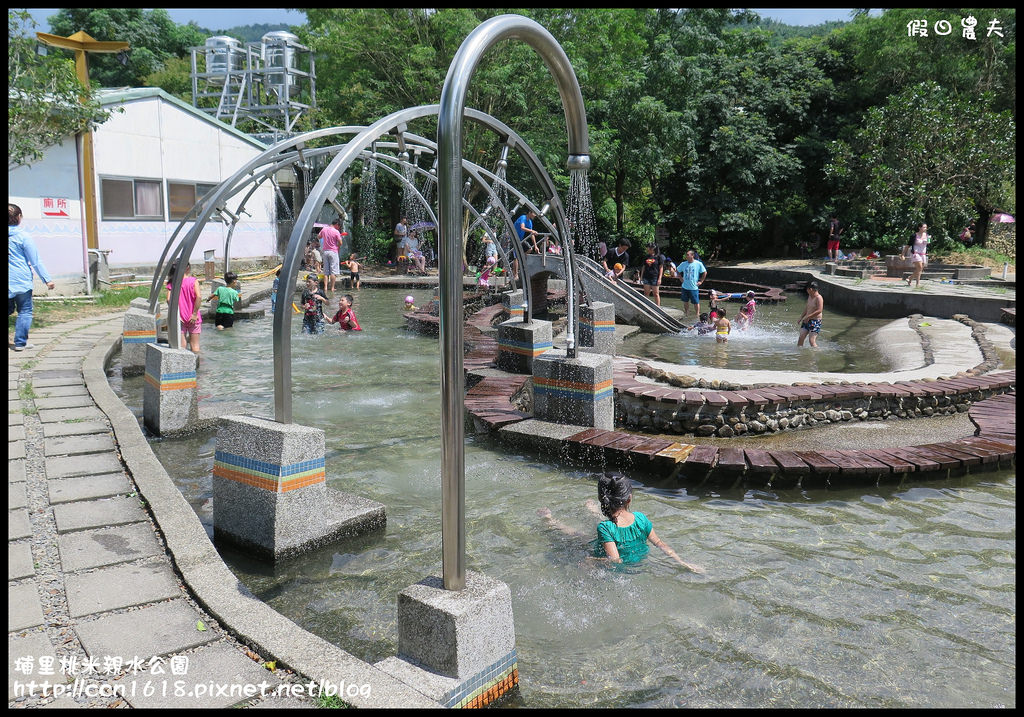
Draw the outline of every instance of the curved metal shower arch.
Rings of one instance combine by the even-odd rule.
[[[483,54],[495,44],[506,39],[521,39],[541,56],[556,81],[566,117],[569,149],[568,169],[588,169],[590,165],[588,131],[581,92],[569,60],[553,36],[537,22],[521,16],[503,15],[489,19],[474,29],[461,45],[451,64],[442,90],[438,129],[439,165],[439,244],[443,244],[440,277],[441,322],[442,463],[442,571],[445,590],[462,590],[465,586],[465,490],[463,400],[464,386],[463,363],[463,314],[460,266],[455,265],[453,252],[461,243],[462,215],[457,209],[462,180],[461,156],[463,115],[469,83]],[[568,356],[575,357],[573,332],[578,316],[575,300],[574,263],[564,224],[561,233],[565,260],[568,308],[567,339]],[[562,221],[564,214],[556,209],[555,221]],[[558,195],[553,194],[553,207]]]

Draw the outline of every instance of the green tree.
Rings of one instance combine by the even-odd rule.
[[[64,8],[49,19],[54,34],[67,36],[81,30],[101,41],[122,41],[130,43],[131,49],[123,56],[98,55],[90,58],[90,81],[97,87],[141,86],[150,75],[162,69],[168,58],[187,56],[191,46],[201,45],[206,37],[193,21],[183,26],[174,23],[165,9],[115,8]]]
[[[29,165],[42,157],[45,149],[87,129],[90,124],[103,122],[109,115],[90,92],[80,83],[76,75],[74,61],[56,53],[42,57],[36,54],[37,40],[28,34],[35,25],[26,11],[9,10],[9,103],[8,148],[9,170],[22,165]]]
[[[977,100],[957,96],[933,82],[925,82],[893,95],[885,105],[871,109],[851,142],[836,141],[834,158],[826,170],[837,179],[862,225],[878,236],[887,238],[890,246],[899,246],[917,222],[928,222],[931,233],[941,240],[955,236],[971,217],[978,216],[981,231],[987,226],[989,216],[1007,201],[1007,192],[1013,185],[1015,174],[1015,122],[1009,109],[998,112],[986,109],[995,99],[984,94]]]

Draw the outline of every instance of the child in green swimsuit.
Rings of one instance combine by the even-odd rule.
[[[679,564],[692,572],[703,573],[703,568],[685,562],[665,543],[657,536],[649,519],[643,513],[630,511],[632,488],[630,481],[625,476],[604,474],[598,481],[598,496],[601,508],[592,500],[587,500],[587,507],[597,514],[606,518],[597,527],[598,538],[594,542],[595,556],[604,557],[615,563],[636,563],[648,554],[648,542],[659,548]],[[547,507],[537,511],[552,526],[572,535],[580,534],[555,520]]]

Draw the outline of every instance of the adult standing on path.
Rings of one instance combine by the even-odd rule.
[[[403,216],[398,223],[393,231],[394,241],[392,249],[392,259],[397,259],[398,254],[402,245],[405,241],[408,235],[409,227],[409,221],[407,217]]]
[[[689,305],[693,304],[695,316],[699,315],[699,287],[708,275],[705,265],[697,259],[694,250],[688,250],[686,254],[686,261],[679,267],[682,281],[681,288],[681,298],[683,303],[684,317],[689,315]]]
[[[930,237],[927,232],[928,226],[925,222],[918,225],[910,246],[911,257],[914,273],[912,277],[907,277],[906,281],[908,288],[912,280],[916,280],[916,287],[920,287],[920,280],[923,270],[927,265],[927,258],[926,253]]]
[[[820,331],[823,309],[823,299],[820,294],[817,283],[813,281],[807,285],[808,300],[803,313],[798,323],[801,329],[798,341],[798,346],[802,346],[808,335],[810,347],[817,348],[816,338]]]
[[[840,253],[839,247],[841,234],[843,230],[836,216],[830,216],[829,227],[829,233],[827,247],[827,253],[830,261],[834,261],[838,260]]]
[[[641,280],[645,296],[651,296],[652,292],[656,305],[660,306],[660,287],[664,272],[664,260],[655,244],[650,244],[647,248],[648,252],[641,273]]]
[[[319,234],[322,244],[322,251],[323,271],[325,275],[327,291],[333,292],[337,278],[340,274],[340,258],[339,254],[342,237],[340,231],[341,220],[337,216],[329,226],[324,227]]]
[[[35,245],[29,234],[20,228],[22,212],[19,206],[9,203],[9,316],[17,312],[13,350],[20,351],[35,347],[27,341],[32,322],[33,314],[32,294],[33,288],[33,269],[50,290],[54,289],[55,285],[40,259]]]

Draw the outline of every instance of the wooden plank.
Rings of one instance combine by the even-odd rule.
[[[788,474],[803,474],[811,472],[811,467],[792,451],[782,450],[767,451],[772,460],[777,463],[782,472]]]
[[[750,405],[750,401],[744,396],[738,392],[730,391],[720,391],[719,395],[726,400],[730,408],[737,407],[745,407]]]
[[[937,471],[941,469],[940,463],[918,453],[910,448],[893,448],[885,450],[886,452],[909,461],[914,464],[918,472],[928,472]]]
[[[758,392],[749,390],[735,392],[747,399],[749,403],[755,406],[762,406],[768,404],[768,399],[763,396]]]
[[[932,452],[946,455],[956,459],[964,466],[971,466],[980,464],[982,459],[971,454],[954,449],[948,444],[931,444],[930,448]]]
[[[933,449],[931,444],[909,447],[914,451],[938,463],[943,470],[957,468],[961,467],[961,462],[950,456]]]
[[[711,391],[704,391],[704,399],[707,404],[718,407],[722,406],[723,407],[727,405],[728,401],[717,392]]]
[[[739,448],[724,447],[719,449],[717,468],[723,470],[730,472],[742,472],[746,470],[747,465],[743,450]]]
[[[886,463],[880,461],[872,457],[862,450],[839,450],[838,452],[851,458],[863,466],[867,470],[864,472],[879,474],[887,474],[891,472],[891,467]]]
[[[693,391],[687,390],[684,394],[684,404],[689,405],[702,406],[704,403],[704,399],[703,394],[699,391]]]
[[[766,450],[756,449],[744,449],[745,457],[751,471],[773,473],[778,471],[778,466]]]
[[[868,472],[867,468],[854,458],[838,450],[823,450],[815,452],[820,456],[838,465],[841,473],[848,474],[863,474]]]
[[[594,437],[601,435],[607,432],[606,430],[595,428],[590,428],[582,431],[569,437],[567,440],[580,443],[584,443],[593,438]]]
[[[625,452],[631,451],[633,447],[640,445],[645,442],[646,438],[642,436],[638,436],[633,434],[622,434],[619,438],[603,446],[607,449]]]
[[[584,442],[587,444],[603,448],[627,435],[616,431],[607,431],[602,435],[596,436]]]
[[[868,455],[878,461],[884,463],[890,467],[891,472],[896,473],[900,473],[911,472],[915,470],[915,466],[905,460],[887,453],[883,450],[877,449],[868,449],[863,451],[864,454]]]
[[[671,446],[674,442],[669,440],[649,438],[642,443],[632,448],[630,452],[651,457]]]
[[[685,394],[683,390],[676,388],[670,388],[666,394],[657,398],[658,402],[673,404],[680,404],[684,401]]]
[[[795,455],[809,465],[812,473],[836,473],[840,472],[840,467],[831,461],[812,451],[795,451]]]
[[[716,446],[706,445],[696,445],[687,457],[685,462],[687,466],[710,469],[716,464],[719,450]]]
[[[967,442],[968,438],[949,443],[958,450],[979,457],[982,464],[989,464],[998,462],[1000,453],[997,450]]]

